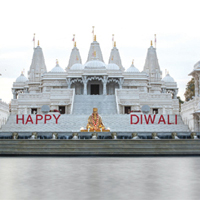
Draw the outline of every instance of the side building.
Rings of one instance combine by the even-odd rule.
[[[0,129],[1,127],[1,126],[5,124],[8,118],[9,114],[9,105],[8,104],[4,102],[0,99]]]
[[[200,61],[198,61],[194,66],[193,70],[189,75],[193,77],[195,81],[195,96],[190,100],[181,105],[181,115],[183,120],[185,124],[189,126],[190,130],[193,131],[199,132],[200,130]]]

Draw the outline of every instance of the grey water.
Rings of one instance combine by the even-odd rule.
[[[141,200],[160,200],[164,199],[169,200],[192,200],[200,199],[200,157],[0,157],[0,200],[24,200],[28,199],[33,200],[76,200],[80,199],[83,200],[114,200],[123,199],[127,200],[132,199]]]

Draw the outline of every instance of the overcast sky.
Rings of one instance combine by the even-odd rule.
[[[55,66],[56,59],[58,59],[61,67],[63,68],[67,67],[71,50],[73,47],[72,36],[76,34],[77,47],[79,48],[83,65],[86,61],[90,45],[92,41],[92,26],[95,26],[95,34],[100,45],[105,63],[108,63],[109,56],[112,46],[112,34],[115,34],[115,39],[120,53],[123,67],[128,68],[131,64],[133,58],[135,62],[135,67],[142,71],[144,66],[147,50],[150,45],[150,40],[154,40],[154,34],[157,34],[157,53],[161,70],[164,78],[166,68],[178,84],[179,90],[178,94],[184,100],[183,96],[187,82],[191,79],[188,75],[192,70],[195,63],[200,60],[200,43],[199,10],[200,2],[197,0],[183,1],[175,0],[159,1],[155,0],[125,1],[110,1],[108,0],[94,1],[83,0],[77,1],[55,0],[57,1],[45,0],[34,1],[28,0],[2,0],[0,4],[0,17],[1,21],[0,44],[0,75],[0,98],[4,101],[8,102],[12,99],[12,94],[11,90],[12,84],[24,68],[26,77],[31,63],[33,52],[33,33],[36,33],[36,40],[40,40],[40,45],[43,51],[48,72]]]

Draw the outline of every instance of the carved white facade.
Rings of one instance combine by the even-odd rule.
[[[8,118],[9,114],[9,105],[8,104],[4,102],[0,99],[0,129],[1,127],[1,126],[5,124]]]
[[[195,96],[189,101],[182,104],[181,109],[181,115],[183,120],[186,125],[188,125],[191,131],[200,131],[200,61],[194,65],[194,69],[193,70],[189,75],[190,75],[194,78],[195,82]]]
[[[123,68],[120,56],[119,51],[116,47],[116,43],[111,51],[108,64],[104,62],[100,46],[95,37],[93,42],[91,43],[86,63],[82,64],[81,56],[75,42],[75,44],[70,56],[69,62],[65,70],[60,67],[58,63],[56,65],[51,71],[47,72],[43,54],[41,47],[37,46],[34,50],[32,62],[28,75],[29,75],[28,80],[22,73],[13,84],[12,93],[13,91],[13,98],[11,104],[11,110],[13,114],[28,114],[41,113],[41,105],[49,105],[51,110],[55,109],[60,111],[64,114],[73,114],[75,96],[88,95],[88,99],[92,95],[102,95],[106,96],[111,95],[115,96],[113,104],[116,104],[116,114],[123,114],[131,112],[140,112],[143,105],[149,105],[151,109],[151,114],[155,113],[162,114],[179,114],[179,104],[177,98],[177,93],[178,91],[177,84],[172,77],[168,74],[162,80],[162,73],[159,66],[156,51],[156,50],[152,45],[148,50],[143,72],[141,72],[132,64],[126,71],[124,67]]]

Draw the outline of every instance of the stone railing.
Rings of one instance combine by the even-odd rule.
[[[73,91],[72,99],[71,104],[71,109],[70,114],[74,113],[73,112],[74,101],[75,95],[75,89],[72,89]]]
[[[118,95],[117,97],[118,93],[118,91],[119,90],[115,89],[115,98],[116,102],[117,114],[120,114],[118,102]]]

